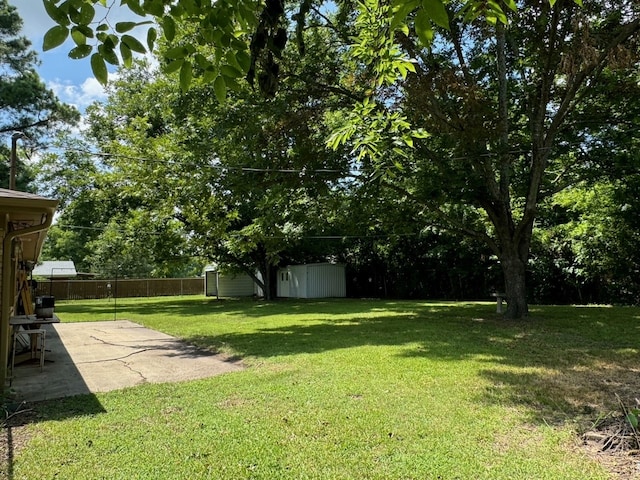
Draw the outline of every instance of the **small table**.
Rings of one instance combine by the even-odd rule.
[[[40,328],[41,325],[46,324],[60,323],[60,319],[54,314],[52,317],[44,318],[39,318],[35,315],[22,315],[14,316],[10,317],[9,322],[10,325],[17,328],[22,327],[26,329],[31,328]]]
[[[19,315],[10,317],[9,323],[12,327],[11,346],[12,350],[11,354],[12,364],[11,363],[12,370],[11,374],[13,377],[13,367],[15,363],[15,359],[16,353],[15,348],[16,338],[19,334],[21,328],[26,331],[40,329],[41,325],[46,324],[60,323],[60,319],[56,315],[46,318],[39,318],[35,315]],[[32,357],[37,345],[37,338],[30,334],[30,352]]]

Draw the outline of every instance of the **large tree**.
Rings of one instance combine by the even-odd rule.
[[[23,23],[15,7],[8,4],[7,0],[0,0],[0,138],[4,138],[5,142],[0,148],[0,155],[7,159],[0,168],[0,177],[4,187],[8,186],[10,149],[7,145],[12,136],[12,146],[18,155],[17,183],[18,189],[27,189],[29,182],[33,180],[34,174],[22,160],[25,154],[38,145],[39,140],[48,135],[55,129],[78,120],[79,114],[74,108],[60,103],[53,92],[44,85],[36,70],[38,63],[37,55],[31,48],[31,44],[27,38],[20,35]]]
[[[414,200],[439,213],[442,225],[484,240],[499,258],[503,270],[508,301],[507,317],[520,318],[528,315],[525,278],[534,226],[542,200],[576,181],[594,146],[591,138],[616,119],[590,116],[588,105],[602,102],[598,85],[607,85],[612,96],[620,84],[606,81],[610,71],[636,69],[638,60],[637,40],[640,29],[640,13],[635,5],[624,2],[590,3],[581,8],[570,2],[557,1],[553,7],[546,1],[529,2],[512,15],[508,24],[458,23],[454,3],[450,10],[450,29],[439,31],[431,49],[424,49],[410,34],[401,39],[404,48],[417,59],[416,74],[408,77],[397,105],[413,124],[424,128],[432,136],[420,141],[412,158],[414,173],[409,184],[401,183]],[[461,204],[473,209],[460,209]]]
[[[108,154],[105,161],[130,195],[136,195],[149,212],[160,212],[181,222],[192,246],[198,254],[225,268],[240,270],[252,276],[268,297],[275,293],[274,270],[284,258],[290,258],[305,235],[326,229],[325,212],[317,199],[331,196],[331,187],[350,173],[348,157],[326,147],[325,113],[347,105],[343,100],[351,91],[337,87],[340,57],[327,32],[315,31],[309,34],[308,42],[317,46],[310,55],[303,58],[292,55],[283,61],[284,82],[277,98],[267,99],[240,85],[221,104],[208,85],[196,79],[188,92],[183,92],[169,77],[140,63],[111,85],[106,103],[89,110],[89,134],[101,151]]]
[[[440,225],[484,240],[498,256],[504,273],[508,304],[507,317],[520,318],[528,315],[525,277],[533,229],[540,201],[576,179],[571,175],[586,159],[575,153],[601,125],[580,123],[583,107],[593,101],[594,89],[608,71],[633,67],[637,62],[636,38],[640,25],[636,3],[619,2],[593,3],[580,7],[569,0],[525,2],[503,1],[504,10],[495,2],[396,1],[391,4],[367,0],[354,7],[349,1],[335,4],[346,22],[353,22],[354,43],[344,50],[359,63],[351,76],[368,89],[365,96],[332,139],[334,146],[351,139],[362,160],[369,154],[375,161],[362,167],[392,173],[394,168],[404,168],[404,173],[386,180],[390,187],[438,216]],[[211,83],[220,101],[243,73],[267,95],[274,95],[279,73],[283,43],[290,34],[287,28],[288,13],[284,2],[272,0],[263,5],[247,1],[228,3],[171,2],[160,0],[150,2],[124,1],[133,12],[155,15],[165,39],[175,43],[164,54],[167,71],[180,71],[180,85],[186,90],[195,73]],[[51,16],[61,25],[51,30],[45,42],[49,48],[61,43],[71,31],[77,44],[76,57],[93,53],[95,48],[85,45],[94,32],[87,24],[94,19],[93,0],[46,1]],[[107,81],[103,60],[115,62],[117,45],[125,64],[133,51],[145,50],[125,33],[136,25],[122,23],[109,35],[109,25],[100,26],[92,62],[97,78]],[[296,2],[295,24],[303,31],[306,14],[317,5],[315,1]],[[176,41],[176,20],[193,23],[195,35],[190,41]],[[419,127],[431,135],[406,154]],[[197,45],[214,45],[213,55],[203,55]],[[148,45],[150,49],[157,31],[152,30]]]

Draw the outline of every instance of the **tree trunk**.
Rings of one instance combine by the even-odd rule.
[[[516,251],[508,251],[502,253],[501,260],[501,264],[504,276],[507,305],[507,309],[504,317],[508,319],[522,319],[528,317],[528,307],[526,291],[526,259],[522,260]]]
[[[271,282],[271,274],[268,262],[265,261],[264,267],[261,272],[263,279],[263,294],[265,300],[269,301],[273,299],[272,293]]]

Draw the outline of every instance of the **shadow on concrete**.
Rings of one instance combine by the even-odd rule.
[[[57,328],[52,325],[42,325],[46,332],[46,342],[45,365],[41,373],[37,359],[16,364],[10,389],[10,397],[14,403],[25,402],[34,402],[74,395],[91,394],[90,390],[77,367],[69,351],[59,335]]]
[[[14,456],[16,451],[24,441],[22,432],[25,425],[45,420],[61,420],[82,415],[94,415],[106,412],[104,408],[85,382],[72,357],[57,331],[52,325],[42,325],[47,330],[46,339],[45,365],[42,373],[37,359],[24,362],[15,366],[12,383],[7,401],[4,405],[3,429],[0,430],[0,477],[12,480],[14,476]],[[49,409],[46,416],[32,408],[31,403],[62,398],[71,395],[75,395],[74,405],[70,408]]]
[[[188,344],[176,338],[129,321],[121,320],[47,325],[45,364],[42,373],[38,361],[16,365],[8,402],[5,404],[6,428],[0,430],[0,478],[13,478],[13,462],[16,445],[16,431],[26,424],[47,420],[62,420],[79,416],[94,415],[106,412],[95,393],[122,389],[148,383],[164,383],[185,381],[208,377],[244,369],[240,362]]]

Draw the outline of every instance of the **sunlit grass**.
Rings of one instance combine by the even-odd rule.
[[[608,478],[604,472],[575,447],[585,407],[606,412],[623,386],[611,381],[611,375],[633,369],[637,361],[637,336],[640,325],[637,309],[549,307],[532,307],[533,319],[523,323],[505,322],[495,316],[495,304],[344,300],[260,302],[183,297],[166,298],[118,300],[114,311],[114,301],[58,302],[56,309],[63,322],[128,319],[214,350],[241,357],[248,368],[241,372],[180,384],[146,385],[122,391],[68,399],[36,406],[40,420],[32,425],[32,440],[15,458],[13,478],[214,478],[237,479],[249,478],[494,479],[567,479]]]

